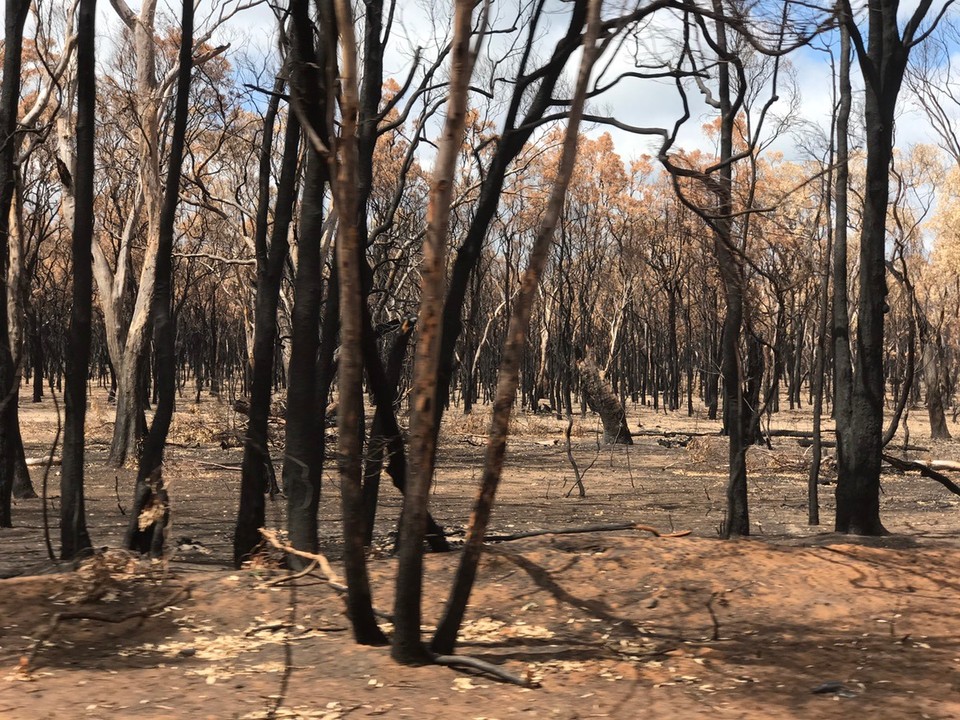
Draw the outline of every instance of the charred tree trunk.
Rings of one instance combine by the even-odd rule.
[[[922,357],[925,394],[932,440],[947,440],[951,438],[946,419],[943,400],[947,384],[943,343],[941,335],[922,315],[919,319],[922,335]]]
[[[857,314],[856,354],[849,374],[843,375],[845,400],[848,404],[845,414],[837,416],[838,467],[836,531],[877,536],[886,532],[880,520],[879,506],[884,387],[883,364],[884,342],[884,315],[887,311],[885,267],[886,222],[889,199],[889,175],[897,100],[911,49],[927,32],[917,33],[931,5],[930,1],[921,2],[905,25],[901,36],[897,0],[869,0],[868,39],[864,44],[848,2],[844,2],[841,20],[855,46],[864,82],[864,121],[867,157],[860,248],[860,284]]]
[[[84,475],[85,421],[87,405],[87,388],[92,326],[92,286],[93,282],[91,248],[94,224],[94,154],[96,94],[95,37],[96,0],[82,0],[78,17],[78,70],[77,151],[73,185],[75,202],[72,246],[73,288],[66,362],[66,382],[63,456],[60,487],[61,493],[61,558],[70,559],[92,547],[86,524],[84,493]]]
[[[284,490],[287,497],[289,539],[294,548],[310,552],[317,551],[317,519],[322,473],[323,423],[316,420],[317,363],[322,290],[321,239],[324,223],[323,195],[330,175],[327,163],[315,143],[311,143],[307,155],[301,208],[297,271],[295,281],[295,301],[292,312],[291,351],[288,373],[288,397],[285,454],[282,475]],[[327,124],[328,82],[336,74],[335,61],[331,61],[335,22],[332,8],[328,2],[321,3],[321,48],[315,48],[308,0],[291,0],[291,106],[310,135],[317,134],[329,148],[330,129]],[[290,555],[287,562],[298,569],[306,563],[303,559]]]
[[[30,312],[30,329],[29,333],[30,353],[32,368],[33,390],[32,402],[39,403],[43,401],[43,379],[44,357],[40,315],[35,312]]]
[[[12,527],[11,499],[16,469],[17,442],[16,409],[18,389],[17,374],[10,345],[8,326],[7,280],[10,251],[10,210],[16,186],[15,155],[18,105],[21,81],[23,30],[30,3],[26,0],[5,0],[5,31],[2,86],[0,86],[0,527]]]
[[[808,479],[808,525],[820,525],[819,506],[819,478],[822,459],[822,423],[824,388],[824,380],[826,369],[826,338],[829,313],[831,266],[835,221],[832,215],[833,204],[831,194],[834,177],[834,140],[836,136],[836,117],[831,128],[831,139],[830,160],[825,182],[826,242],[820,272],[817,306],[818,310],[814,348],[814,358],[811,373],[811,387],[813,410],[813,444]]]
[[[164,536],[169,514],[169,504],[162,477],[163,454],[174,410],[176,386],[176,330],[171,310],[173,301],[172,272],[174,235],[189,108],[189,93],[193,62],[193,30],[194,8],[192,0],[183,0],[176,103],[164,199],[158,226],[159,237],[154,292],[151,303],[156,361],[156,375],[154,381],[158,390],[158,400],[154,417],[141,454],[130,523],[126,532],[124,546],[159,558],[163,553]]]
[[[454,28],[451,49],[451,76],[446,118],[430,188],[421,287],[421,305],[418,321],[419,335],[415,356],[410,433],[410,477],[404,498],[398,547],[398,570],[394,611],[395,631],[391,652],[393,658],[402,663],[413,664],[429,661],[430,655],[421,641],[421,605],[423,561],[423,539],[425,534],[429,492],[432,482],[440,417],[447,392],[443,382],[449,382],[449,373],[444,377],[440,371],[442,352],[444,296],[446,285],[446,247],[457,158],[465,131],[468,87],[476,55],[470,45],[473,4],[470,0],[456,0],[454,12]],[[465,283],[460,296],[462,302]]]
[[[299,153],[300,125],[292,111],[288,114],[284,137],[284,150],[278,187],[270,246],[266,243],[269,218],[270,176],[273,130],[283,81],[278,79],[264,120],[263,139],[260,157],[259,196],[255,235],[257,270],[253,351],[253,375],[250,397],[250,404],[241,475],[240,501],[234,539],[234,563],[238,566],[260,543],[259,530],[265,523],[265,497],[270,479],[274,477],[268,445],[267,429],[273,377],[280,287],[288,251],[288,235],[296,193],[296,178]]]
[[[335,199],[343,220],[338,224],[336,258],[340,286],[341,352],[339,364],[339,401],[338,414],[339,456],[344,548],[344,568],[347,581],[347,608],[357,643],[376,645],[386,644],[386,638],[377,624],[372,607],[372,597],[364,550],[364,530],[362,506],[363,392],[363,340],[365,308],[362,276],[363,250],[355,218],[358,214],[359,153],[357,143],[357,128],[359,116],[358,64],[352,5],[348,0],[335,0],[336,18],[340,39],[342,64],[340,68],[342,128],[339,140],[339,161],[336,153],[328,155],[332,177],[336,168]],[[375,1],[367,4],[368,12],[376,26],[380,11]],[[375,26],[374,33],[379,38],[379,27]]]

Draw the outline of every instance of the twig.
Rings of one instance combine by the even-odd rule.
[[[57,399],[52,378],[51,377],[49,385],[52,399],[56,413],[57,425],[54,439],[48,455],[49,462],[45,465],[42,480],[42,515],[44,530],[44,540],[49,559],[53,562],[57,561],[51,542],[47,500],[48,496],[48,482],[50,469],[62,429],[62,421],[59,403]]]
[[[118,508],[123,516],[126,516],[125,510],[122,505],[121,500],[119,494],[119,476],[115,474],[115,492],[117,504]]]
[[[320,564],[314,559],[307,567],[295,573],[285,575],[267,582],[266,585],[271,587],[281,585],[301,578],[311,574],[318,566]]]
[[[307,559],[316,563],[325,576],[323,580],[333,589],[342,594],[346,593],[348,589],[346,585],[342,584],[326,557],[321,554],[311,553],[299,550],[280,541],[276,531],[260,527],[259,532],[271,546],[286,553]],[[378,617],[393,622],[393,615],[374,608],[374,614]],[[283,578],[288,581],[293,578]]]
[[[575,473],[575,486],[572,485],[564,497],[569,497],[575,487],[579,488],[579,498],[585,498],[585,488],[583,482],[583,476],[575,459],[572,452],[571,433],[573,422],[573,416],[568,414],[567,419],[567,424],[564,435],[565,439],[567,457]]]
[[[540,684],[528,676],[524,678],[513,674],[494,664],[468,656],[446,655],[434,655],[433,662],[438,665],[450,667],[461,667],[475,669],[505,682],[527,688],[539,688]]]
[[[530,531],[504,535],[487,535],[485,539],[489,542],[503,542],[554,534],[558,535],[625,530],[639,530],[648,532],[656,537],[671,538],[683,537],[691,534],[690,530],[668,533],[662,533],[653,527],[637,523],[625,522],[626,523],[601,524],[554,529]]]
[[[712,641],[720,641],[720,628],[719,621],[713,607],[713,602],[724,593],[719,592],[713,592],[706,605],[708,611],[710,615],[713,624]]]
[[[202,465],[216,468],[226,470],[237,472],[241,472],[242,468],[239,466],[224,465],[219,463],[208,461],[200,460],[196,460],[197,463]]]

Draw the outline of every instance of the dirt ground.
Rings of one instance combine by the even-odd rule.
[[[409,668],[393,664],[386,649],[355,646],[339,595],[312,575],[289,582],[282,571],[268,567],[229,569],[241,451],[220,448],[216,434],[242,425],[243,419],[213,399],[181,406],[166,467],[173,509],[169,558],[150,564],[117,551],[132,493],[132,471],[104,468],[112,409],[95,394],[90,415],[88,514],[94,545],[110,549],[71,573],[57,572],[45,555],[41,500],[19,501],[14,509],[15,528],[0,530],[0,607],[0,718],[327,718],[819,718],[960,718],[960,499],[920,476],[884,472],[882,514],[891,536],[862,540],[826,532],[833,518],[833,485],[820,486],[823,526],[806,525],[806,451],[787,437],[749,453],[752,539],[730,542],[716,539],[724,507],[724,439],[697,436],[685,447],[664,447],[656,434],[638,436],[633,447],[598,447],[596,419],[586,416],[574,428],[573,454],[584,475],[586,498],[577,497],[559,421],[541,416],[519,416],[491,533],[497,535],[628,521],[692,535],[670,539],[636,531],[552,534],[489,545],[457,652],[488,661],[540,684],[539,690],[515,687],[480,675],[439,667]],[[443,434],[431,510],[456,542],[462,535],[482,467],[484,414],[463,418],[454,410]],[[395,562],[389,554],[400,496],[385,487],[371,569],[377,609],[390,612]],[[458,557],[454,553],[427,556],[423,614],[428,632],[441,613]],[[38,405],[20,403],[29,456],[42,456],[54,436],[55,414],[50,400]],[[709,432],[718,428],[711,420],[630,408],[631,430]],[[339,495],[335,476],[325,476],[320,525],[324,553],[338,557]],[[919,407],[910,416],[910,442],[930,447],[914,457],[960,460],[960,442],[930,444]],[[778,413],[774,428],[808,428],[810,416],[802,410]],[[57,468],[48,479],[51,523],[59,516]],[[267,508],[270,526],[283,527],[283,499]],[[40,490],[43,471],[34,467],[34,482]]]

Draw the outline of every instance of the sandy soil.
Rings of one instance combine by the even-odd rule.
[[[724,441],[698,437],[685,447],[662,447],[655,435],[640,436],[635,447],[599,448],[592,417],[575,426],[573,453],[585,475],[586,498],[576,498],[559,422],[542,416],[519,418],[492,530],[496,534],[630,521],[693,535],[659,539],[639,530],[550,536],[490,544],[458,650],[541,683],[535,691],[440,667],[406,668],[391,663],[387,650],[354,645],[341,601],[329,586],[311,577],[285,583],[282,571],[265,567],[235,571],[227,568],[238,483],[239,450],[221,450],[214,435],[243,420],[211,400],[178,413],[168,467],[174,516],[170,558],[151,564],[110,550],[73,573],[48,574],[40,500],[19,501],[13,527],[0,533],[0,630],[0,718],[51,718],[65,713],[82,718],[571,718],[787,717],[960,718],[960,514],[960,499],[918,476],[884,473],[882,512],[892,536],[868,540],[839,536],[806,525],[806,453],[793,439],[750,452],[753,539],[730,542],[715,539],[723,511]],[[483,416],[452,419],[444,432],[432,509],[456,540],[466,521],[482,462]],[[126,522],[133,471],[103,468],[110,409],[96,396],[91,417],[89,504],[91,534],[97,547],[116,547]],[[376,606],[389,612],[395,563],[388,553],[400,498],[387,488],[371,564]],[[453,554],[427,557],[424,623],[438,619],[458,558]],[[53,406],[22,404],[21,411],[30,455],[41,455],[54,433]],[[716,426],[703,418],[669,417],[641,408],[631,410],[631,429],[709,432]],[[320,518],[324,553],[337,557],[337,478],[326,477]],[[960,460],[960,443],[929,444],[916,409],[910,423],[910,441],[931,447],[919,456]],[[779,414],[775,427],[804,428],[810,420],[803,410]],[[832,522],[832,484],[821,487],[823,521]],[[50,515],[58,517],[56,470],[49,477]],[[281,499],[269,509],[270,525],[283,527]]]

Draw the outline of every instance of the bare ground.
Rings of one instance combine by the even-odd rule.
[[[575,426],[573,452],[585,474],[586,498],[566,497],[572,480],[559,421],[542,417],[518,417],[492,534],[628,521],[694,534],[681,538],[657,538],[638,531],[543,536],[491,545],[484,562],[458,652],[487,660],[543,685],[533,691],[438,667],[408,668],[391,663],[386,649],[355,646],[337,594],[311,577],[276,585],[284,573],[272,568],[227,569],[239,478],[240,450],[221,450],[213,435],[243,420],[212,400],[178,413],[167,471],[173,506],[170,557],[159,563],[142,562],[111,550],[71,574],[48,574],[40,499],[18,502],[14,529],[0,530],[0,578],[0,610],[0,718],[49,718],[66,713],[87,718],[310,718],[650,718],[729,717],[840,718],[854,713],[875,718],[960,718],[960,516],[960,499],[919,476],[884,473],[883,516],[892,536],[864,541],[824,532],[832,518],[832,485],[821,486],[823,527],[806,526],[806,454],[793,440],[779,439],[771,450],[750,451],[753,539],[727,543],[716,539],[724,504],[724,440],[698,437],[685,448],[664,448],[653,435],[638,437],[635,447],[598,448],[594,418]],[[463,531],[482,464],[484,417],[454,418],[445,428],[431,509],[449,532]],[[88,513],[95,546],[116,548],[127,520],[133,472],[103,467],[111,410],[97,395],[90,418]],[[394,562],[388,551],[399,507],[398,493],[386,487],[371,566],[377,608],[391,611]],[[457,559],[455,554],[428,556],[423,621],[433,624],[440,615]],[[30,456],[42,455],[53,436],[55,415],[49,402],[20,406]],[[713,431],[714,422],[632,409],[631,429]],[[339,555],[337,478],[326,476],[321,514],[324,553]],[[958,443],[939,443],[921,456],[960,460]],[[779,428],[807,428],[810,417],[799,411],[779,414]],[[910,420],[911,442],[929,445],[918,409]],[[50,516],[59,514],[56,468],[49,475]],[[271,526],[283,527],[282,498],[268,508]]]

